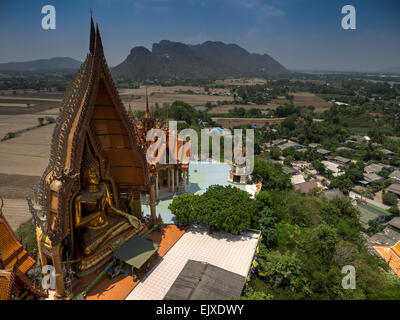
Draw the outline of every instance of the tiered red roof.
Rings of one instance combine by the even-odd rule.
[[[388,246],[384,246],[378,245],[374,246],[374,248],[390,267],[399,277],[400,275],[400,241],[393,246],[392,247]]]
[[[0,287],[0,300],[9,299],[10,297],[12,288],[15,283],[30,291],[39,297],[43,297],[48,296],[43,292],[34,286],[30,279],[25,275],[36,263],[35,259],[32,257],[18,240],[4,216],[0,206]]]

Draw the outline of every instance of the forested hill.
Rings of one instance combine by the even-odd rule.
[[[49,59],[42,59],[30,61],[20,62],[16,62],[0,63],[0,72],[51,72],[68,71],[73,72],[77,70],[81,64],[81,62],[77,60],[67,57],[56,57]]]
[[[163,40],[158,43],[153,44],[151,52],[144,47],[134,47],[123,62],[112,69],[113,77],[128,80],[169,79],[196,79],[261,76],[272,76],[291,73],[277,61],[267,54],[252,54],[235,44],[227,44],[220,42],[214,42],[208,41],[198,45],[187,45],[182,43]]]

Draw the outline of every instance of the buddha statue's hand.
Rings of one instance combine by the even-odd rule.
[[[116,214],[127,219],[130,224],[134,227],[138,229],[141,227],[141,222],[134,216],[126,213],[118,209],[113,206],[110,206],[110,207],[113,211]]]
[[[140,227],[140,222],[135,216],[127,215],[126,216],[126,217],[128,221],[131,225],[137,229],[141,228]]]

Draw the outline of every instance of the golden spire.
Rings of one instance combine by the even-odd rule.
[[[147,86],[146,88],[146,109],[145,118],[150,118],[150,114],[148,101],[148,97]]]
[[[91,12],[91,20],[90,33],[90,37],[89,50],[92,55],[94,54],[95,42],[95,30],[92,15],[92,9]]]

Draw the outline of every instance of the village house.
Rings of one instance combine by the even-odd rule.
[[[285,166],[283,168],[282,166],[282,171],[284,174],[295,175],[299,172],[295,169],[296,168]]]
[[[316,148],[320,146],[320,144],[318,143],[310,143],[308,146],[311,148]]]
[[[400,194],[400,184],[396,183],[394,183],[392,184],[384,190],[387,190],[385,191],[390,192],[398,196],[399,198]]]
[[[400,183],[400,170],[396,170],[392,172],[389,176],[390,180],[391,178],[393,182],[396,183]]]
[[[380,152],[381,152],[387,156],[390,157],[394,155],[395,153],[387,149],[381,149]]]
[[[383,179],[384,178],[374,173],[364,173],[363,177],[366,182],[370,183],[374,181],[382,181]]]
[[[327,169],[331,171],[332,171],[333,176],[336,177],[341,175],[345,173],[339,168],[339,164],[335,163],[331,161],[329,161],[323,160],[322,163],[325,167]]]
[[[377,174],[381,172],[384,169],[389,169],[391,166],[379,163],[377,164],[371,164],[367,166],[364,168],[364,172],[368,174],[369,173],[373,173]]]
[[[301,183],[294,185],[295,189],[301,192],[302,193],[308,194],[314,191],[320,192],[322,190],[322,186],[316,181],[312,180],[313,181],[309,181]]]
[[[294,186],[305,182],[304,176],[300,174],[296,175],[291,176],[291,182]]]
[[[384,230],[375,234],[371,237],[370,236],[369,242],[376,245],[386,245],[391,246],[395,245],[399,240],[400,242],[400,217],[394,217],[394,218],[390,220]]]
[[[335,160],[338,164],[343,166],[349,164],[351,161],[351,159],[345,158],[340,156],[336,156],[334,159],[334,162]]]

